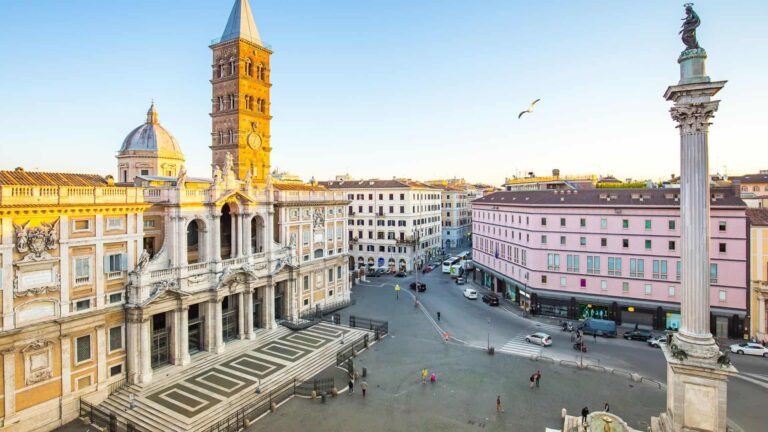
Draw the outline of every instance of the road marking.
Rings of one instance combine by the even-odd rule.
[[[768,389],[768,376],[764,375],[753,374],[747,373],[741,373],[734,375],[734,377],[754,384],[764,388]]]
[[[537,345],[531,344],[525,341],[526,333],[519,333],[500,348],[497,350],[508,354],[524,356],[528,357],[532,355],[540,356],[542,348]]]

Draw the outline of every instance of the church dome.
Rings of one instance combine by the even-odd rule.
[[[131,131],[124,140],[119,153],[122,155],[128,153],[139,152],[143,153],[150,152],[162,157],[184,159],[181,149],[176,139],[164,128],[158,123],[158,114],[153,103],[147,113],[147,119],[145,123]]]

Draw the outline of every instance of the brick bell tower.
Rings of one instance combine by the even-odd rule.
[[[238,179],[245,179],[249,170],[255,183],[264,183],[270,168],[270,68],[269,64],[272,51],[262,43],[251,10],[248,0],[235,0],[234,4],[224,31],[220,39],[214,41],[210,47],[213,53],[212,76],[212,146],[212,168],[225,166],[226,153],[231,153],[234,159],[235,173]]]

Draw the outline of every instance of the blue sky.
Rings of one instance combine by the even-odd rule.
[[[678,77],[677,57],[683,46],[677,34],[683,13],[682,3],[667,0],[621,1],[403,0],[250,0],[262,39],[272,46],[272,165],[307,178],[325,179],[344,172],[356,177],[410,177],[424,179],[454,176],[497,184],[518,172],[533,171],[542,176],[555,167],[567,174],[595,173],[638,178],[658,178],[679,172],[678,136],[662,94]],[[4,103],[0,107],[0,169],[24,168],[109,174],[116,172],[115,154],[126,134],[143,121],[151,99],[156,99],[161,123],[180,140],[191,175],[210,176],[210,40],[220,36],[234,0],[196,1],[1,1],[3,27],[0,34],[0,79]],[[698,40],[709,54],[708,71],[713,80],[728,80],[710,135],[711,170],[734,174],[768,168],[764,126],[768,88],[765,83],[768,1],[697,1],[695,7],[702,19]],[[541,98],[535,113],[518,121],[516,114],[536,98]]]

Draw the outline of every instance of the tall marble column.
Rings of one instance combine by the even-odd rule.
[[[108,375],[107,370],[107,342],[106,327],[103,325],[99,325],[95,327],[96,331],[97,367],[97,379],[98,383],[97,388],[100,390],[108,386],[107,379]]]
[[[253,254],[252,248],[251,235],[252,237],[251,220],[254,215],[245,213],[243,216],[243,253],[247,256]]]
[[[254,333],[253,310],[254,305],[253,300],[253,293],[250,289],[244,293],[243,297],[244,303],[244,309],[245,335],[246,339],[254,339],[255,334]]]
[[[670,112],[680,131],[681,178],[680,202],[681,224],[682,297],[681,302],[681,327],[669,344],[663,344],[662,349],[667,361],[667,410],[658,418],[652,418],[652,431],[679,432],[692,430],[701,431],[725,431],[727,420],[727,377],[737,372],[733,366],[723,363],[717,346],[709,330],[710,312],[709,248],[710,240],[710,200],[708,162],[708,128],[719,103],[710,99],[725,86],[725,81],[712,82],[706,74],[706,51],[697,44],[695,30],[699,21],[691,6],[687,5],[687,18],[684,25],[683,40],[688,48],[679,56],[680,82],[668,88],[664,97],[675,103]]]
[[[187,249],[187,222],[184,217],[178,216],[174,222],[177,227],[178,231],[177,247],[178,249],[178,266],[184,267],[188,264]]]
[[[243,256],[244,251],[243,224],[243,220],[244,218],[242,214],[237,214],[233,216],[236,221],[236,233],[233,237],[233,240],[235,240],[236,247],[236,251],[235,256],[239,257]]]
[[[188,316],[189,306],[183,306],[177,311],[179,324],[178,330],[179,338],[178,343],[179,361],[175,364],[185,365],[189,364],[191,360],[189,352],[188,331],[189,329]]]
[[[264,309],[263,307],[265,318],[265,328],[269,330],[275,329],[277,325],[275,319],[275,284],[269,281],[265,288]]]
[[[151,328],[151,323],[149,318],[143,318],[139,324],[140,342],[140,368],[139,383],[146,384],[152,380],[153,372],[151,361],[151,343],[152,339]]]
[[[221,213],[217,212],[212,215],[211,220],[211,227],[210,231],[212,252],[211,257],[214,262],[219,262],[222,260],[221,253],[221,232],[220,221]]]
[[[5,421],[8,422],[11,417],[15,415],[16,411],[16,382],[15,378],[16,362],[16,353],[14,347],[10,347],[0,351],[3,358],[3,368],[4,374],[3,378],[4,388],[4,413]]]
[[[220,354],[225,351],[225,345],[223,339],[222,314],[222,304],[223,298],[210,302],[213,310],[212,318],[213,316],[213,352]]]
[[[246,332],[245,323],[245,307],[244,294],[245,293],[241,292],[237,294],[238,308],[237,310],[238,314],[238,338],[241,340],[245,339]]]
[[[141,324],[140,312],[136,309],[128,309],[126,322],[126,363],[127,379],[130,384],[138,384],[140,381],[141,361],[140,363],[141,353],[141,342],[140,344]],[[62,342],[62,347],[65,345]],[[62,356],[64,355],[62,350]]]

